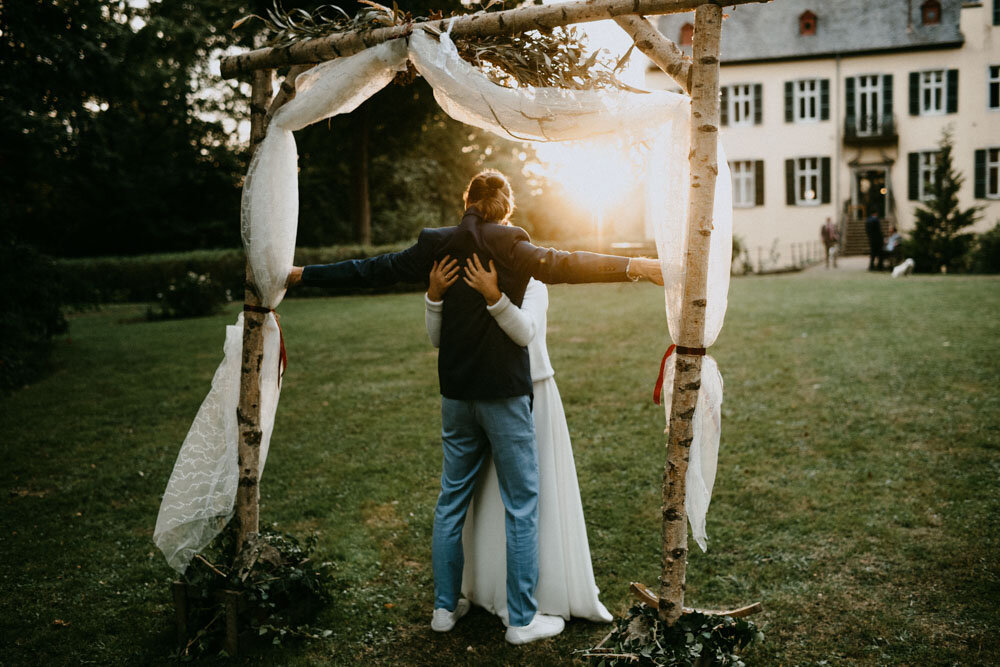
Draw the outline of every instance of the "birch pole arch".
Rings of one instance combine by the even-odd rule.
[[[613,18],[641,50],[690,96],[689,136],[660,136],[658,141],[685,145],[687,186],[677,183],[678,161],[662,173],[676,177],[656,184],[688,204],[673,239],[657,236],[664,273],[668,319],[676,353],[665,377],[671,395],[662,488],[662,552],[658,592],[633,583],[632,595],[657,609],[661,620],[671,625],[683,614],[688,532],[687,477],[693,442],[712,437],[700,423],[715,420],[715,445],[717,449],[721,377],[703,392],[706,369],[718,377],[714,360],[704,354],[720,330],[728,285],[732,200],[717,202],[717,179],[729,198],[728,167],[719,157],[719,47],[723,7],[771,0],[574,0],[553,5],[540,5],[367,30],[337,33],[276,48],[261,48],[221,60],[222,76],[251,78],[251,159],[244,190],[242,225],[247,258],[244,312],[227,333],[226,355],[181,452],[192,442],[199,460],[215,457],[237,471],[228,505],[218,483],[179,459],[164,496],[154,538],[172,566],[182,572],[187,563],[230,518],[235,518],[237,563],[249,568],[256,556],[259,527],[259,482],[267,452],[283,367],[283,349],[274,309],[284,296],[284,278],[292,262],[297,211],[296,155],[292,131],[336,114],[348,112],[386,84],[410,60],[434,89],[439,103],[452,118],[498,132],[497,124],[514,139],[556,140],[574,138],[574,127],[598,117],[622,131],[645,125],[669,127],[661,120],[646,118],[660,112],[669,93],[648,93],[652,101],[588,99],[589,90],[572,96],[576,107],[567,107],[564,97],[548,88],[535,91],[532,103],[549,112],[536,117],[524,112],[524,101],[500,100],[496,106],[510,115],[517,134],[503,122],[489,101],[485,112],[472,97],[487,97],[476,86],[485,85],[457,64],[451,37],[510,34]],[[693,11],[696,17],[691,58],[665,37],[643,16]],[[258,257],[271,218],[293,224],[291,235],[277,240],[268,250],[275,259]],[[301,99],[325,87],[344,87],[336,104],[324,102],[329,108],[315,109]],[[337,82],[336,64],[364,58],[353,83]],[[724,245],[711,232],[720,207],[730,209]],[[710,254],[715,268],[724,265],[727,278],[721,292],[709,288]],[[291,203],[271,195],[274,181],[295,192]],[[195,521],[195,538],[178,539],[175,526]],[[289,66],[289,72],[272,100],[274,69]],[[706,415],[699,400],[716,391],[714,412]],[[715,614],[744,615],[760,609],[756,606]],[[199,498],[197,509],[179,499],[185,493]],[[226,439],[236,442],[235,452],[224,452]],[[700,511],[702,548],[706,499]],[[429,35],[438,35],[439,48],[428,46]],[[175,478],[197,490],[176,488]],[[213,438],[223,443],[208,455]],[[706,338],[706,311],[713,322]],[[713,316],[709,300],[720,302]],[[685,239],[683,249],[669,240]],[[674,254],[671,261],[664,259],[665,249]],[[462,84],[472,91],[463,96]]]

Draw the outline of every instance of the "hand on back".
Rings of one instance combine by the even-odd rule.
[[[498,278],[493,261],[489,259],[489,269],[484,267],[476,253],[472,258],[467,260],[463,279],[465,283],[483,295],[488,305],[492,306],[500,299],[502,295],[498,287]]]
[[[435,261],[429,275],[429,286],[427,292],[428,298],[432,301],[441,301],[445,293],[458,278],[459,274],[459,261],[447,255],[439,261]]]

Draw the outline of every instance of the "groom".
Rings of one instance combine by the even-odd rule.
[[[460,597],[463,566],[462,529],[478,476],[486,455],[492,452],[506,514],[507,588],[509,623],[506,640],[517,645],[556,635],[564,628],[563,618],[536,614],[535,590],[538,574],[538,459],[531,409],[532,387],[527,350],[511,341],[491,316],[480,294],[459,280],[445,293],[438,364],[442,406],[442,437],[444,456],[440,493],[435,512],[432,547],[435,600],[432,629],[449,632],[469,608],[469,601]],[[326,287],[383,287],[402,282],[426,282],[433,264],[448,255],[462,262],[476,254],[486,266],[491,259],[497,267],[499,288],[519,307],[530,277],[549,283],[618,282],[645,278],[662,285],[659,261],[579,252],[569,253],[532,245],[525,230],[489,220],[506,221],[514,207],[508,181],[498,172],[484,172],[473,179],[464,197],[467,209],[459,226],[421,231],[417,243],[404,251],[333,264],[293,267],[287,284]]]

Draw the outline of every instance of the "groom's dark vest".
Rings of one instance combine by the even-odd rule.
[[[398,282],[427,283],[433,262],[448,255],[459,260],[461,267],[475,252],[486,267],[491,259],[497,268],[499,288],[517,306],[521,305],[528,281],[532,276],[544,283],[620,282],[626,280],[627,258],[584,252],[566,252],[531,245],[527,232],[520,228],[484,221],[475,208],[469,208],[458,226],[423,230],[416,244],[403,251],[361,260],[352,260],[326,265],[312,265],[304,268],[302,279],[304,285],[323,287],[385,287]],[[514,343],[500,328],[487,310],[484,298],[459,278],[445,293],[438,362],[440,389],[443,396],[457,400],[497,399],[532,394],[532,387],[527,349]]]

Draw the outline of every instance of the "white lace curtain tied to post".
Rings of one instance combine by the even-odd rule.
[[[664,280],[665,305],[671,338],[678,341],[686,257],[688,188],[670,195],[664,190],[648,186],[654,183],[689,183],[689,161],[678,160],[673,152],[678,141],[687,144],[676,127],[673,136],[661,135],[655,141],[648,160],[646,206],[647,216],[659,222],[654,227]],[[721,408],[723,397],[723,381],[716,362],[709,354],[702,358],[701,383],[693,421],[693,435],[686,478],[686,509],[694,538],[703,551],[707,549],[706,517],[715,480],[721,432]],[[717,154],[718,168],[708,262],[705,321],[703,345],[706,349],[714,344],[723,325],[727,306],[732,257],[732,192],[729,166],[720,142]],[[675,358],[667,359],[663,375],[665,417],[668,426],[673,384]]]
[[[405,66],[406,52],[403,42],[393,42],[371,49],[355,57],[323,63],[297,77],[297,96],[276,113],[250,164],[244,186],[241,209],[242,238],[263,309],[274,310],[284,297],[286,279],[293,264],[298,218],[297,152],[292,132],[332,115],[349,112],[389,82],[397,69]],[[153,537],[171,567],[183,574],[193,557],[213,540],[233,516],[238,479],[238,431],[235,418],[239,394],[243,318],[240,314],[235,325],[227,327],[224,358],[216,372],[210,389],[182,445],[163,498]],[[258,474],[263,475],[280,392],[279,363],[281,356],[280,330],[274,312],[267,312],[263,334],[263,359],[260,378],[262,435]]]
[[[660,91],[644,94],[616,90],[584,91],[529,87],[510,89],[492,83],[484,74],[461,59],[448,34],[433,37],[418,30],[409,39],[386,42],[349,57],[326,62],[302,74],[296,79],[296,96],[276,113],[247,170],[241,206],[241,233],[262,307],[274,310],[284,297],[286,278],[293,262],[298,213],[297,155],[293,132],[319,120],[349,112],[390,82],[409,58],[434,90],[435,99],[450,117],[506,138],[551,141],[576,140],[615,133],[659,148],[649,154],[664,165],[671,178],[652,181],[657,187],[647,189],[662,205],[650,206],[663,258],[662,238],[677,246],[683,241],[676,231],[684,226],[686,208],[690,105],[688,97]],[[239,348],[229,349],[242,340],[227,331],[226,357],[180,451],[161,509],[154,538],[172,566],[182,573],[193,555],[210,542],[232,514],[236,480],[236,433],[227,420],[234,417],[239,388]],[[261,425],[268,424],[262,443],[261,471],[280,390],[276,377],[268,379],[271,368],[277,374],[278,330],[273,314],[267,315],[264,336],[264,363],[261,379]],[[731,202],[726,164],[720,160],[719,184],[725,183],[726,197],[716,199],[716,226],[731,229]],[[264,396],[273,387],[273,402],[265,402]],[[667,283],[678,276],[664,272]],[[242,330],[242,318],[234,328]]]
[[[210,388],[183,442],[161,502],[153,538],[172,568],[183,573],[194,556],[205,548],[231,519],[238,485],[238,429],[236,413],[239,395],[244,315],[240,313],[235,324],[226,327],[223,361],[215,372]],[[262,474],[267,458],[279,393],[279,331],[274,315],[270,314],[265,320],[264,331],[265,342],[261,372],[261,437],[259,467]]]

